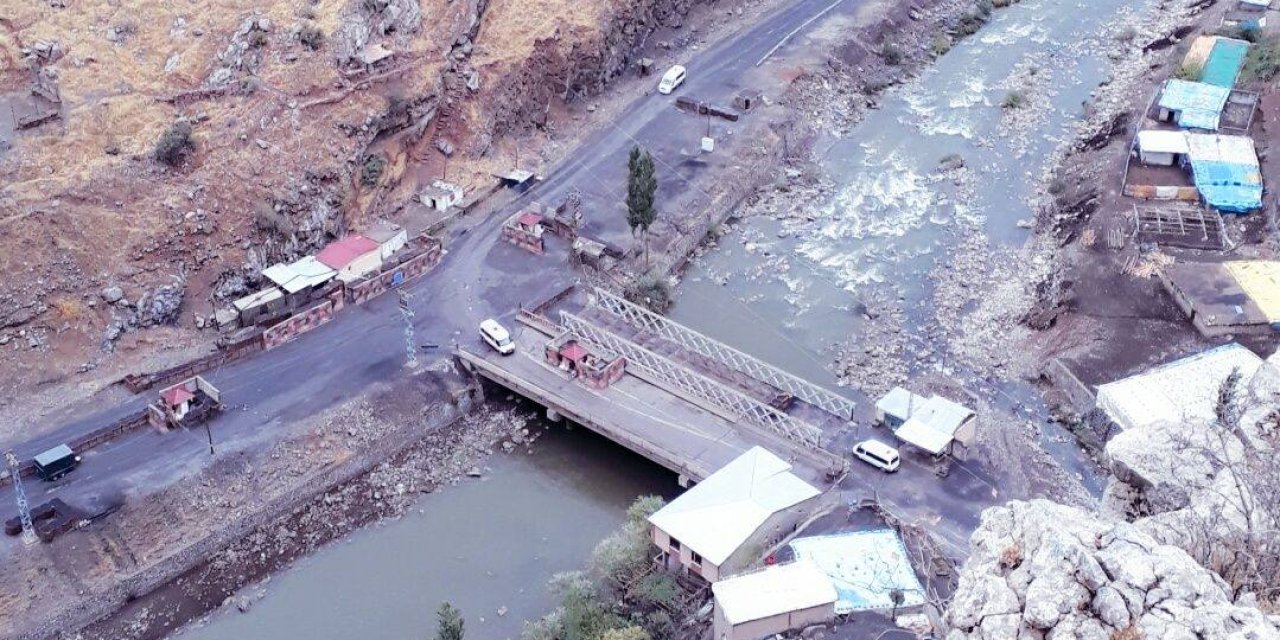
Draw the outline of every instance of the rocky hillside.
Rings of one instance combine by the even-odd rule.
[[[1072,507],[1038,500],[1013,503],[986,511],[971,541],[971,554],[961,574],[959,587],[946,619],[952,629],[947,640],[1008,640],[1028,638],[1096,640],[1183,639],[1280,639],[1280,618],[1266,616],[1244,598],[1233,602],[1229,586],[1218,576],[1202,567],[1182,549],[1162,543],[1128,523],[1110,521]]]
[[[213,0],[195,5],[157,0],[84,0],[18,3],[0,18],[0,110],[48,118],[20,132],[0,127],[0,310],[1,378],[12,385],[2,394],[11,398],[35,382],[57,382],[104,364],[124,373],[119,354],[155,341],[170,347],[208,343],[213,333],[196,331],[215,306],[253,290],[260,267],[309,252],[326,240],[399,208],[423,183],[438,178],[448,155],[450,178],[473,187],[489,186],[488,172],[511,166],[517,148],[529,165],[571,101],[596,94],[627,69],[657,27],[679,27],[692,0],[607,0],[568,4],[560,0]]]

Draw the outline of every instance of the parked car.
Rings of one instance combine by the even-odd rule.
[[[900,466],[900,459],[898,451],[894,448],[877,440],[870,439],[859,443],[853,448],[854,456],[883,471],[890,473],[897,471]]]
[[[61,444],[35,456],[34,460],[36,473],[42,480],[53,481],[58,479],[75,469],[81,461],[81,457],[75,454],[67,444]]]
[[[674,65],[663,75],[658,86],[658,92],[665,95],[671,93],[685,81],[686,77],[686,69],[681,65]]]
[[[480,323],[479,332],[482,339],[491,347],[503,355],[509,355],[513,353],[515,349],[514,343],[508,330],[500,324],[495,319],[486,319]]]

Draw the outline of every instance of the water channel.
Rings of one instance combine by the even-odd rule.
[[[1020,244],[1027,236],[1014,222],[1030,216],[1023,199],[1044,158],[1067,132],[1093,88],[1104,79],[1100,55],[1118,11],[1137,7],[1135,0],[1028,0],[997,13],[993,23],[942,58],[917,81],[892,95],[848,136],[825,140],[822,166],[842,187],[806,224],[786,227],[766,217],[746,219],[742,232],[751,245],[732,237],[694,264],[680,288],[674,318],[822,384],[833,385],[831,347],[860,331],[859,300],[873,288],[891,284],[909,311],[904,330],[929,343],[930,268],[949,254],[964,223],[981,225],[993,243]],[[673,493],[675,480],[653,465],[584,431],[554,429],[538,443],[534,455],[495,456],[486,480],[467,482],[422,500],[420,507],[398,521],[365,530],[304,560],[272,581],[266,596],[247,613],[219,612],[180,633],[187,640],[308,638],[318,640],[427,637],[437,604],[447,599],[464,610],[472,638],[517,638],[524,620],[540,616],[554,604],[543,586],[553,573],[581,567],[596,543],[622,521],[627,504],[640,493]],[[1002,84],[1018,65],[1033,61],[1046,72],[1051,106],[1028,138],[1000,136]],[[981,186],[970,200],[958,201],[953,185],[928,179],[944,155],[958,153],[979,173]],[[1007,382],[1006,394],[1034,403],[1035,392],[1021,383]],[[936,361],[921,359],[916,368],[942,366]]]

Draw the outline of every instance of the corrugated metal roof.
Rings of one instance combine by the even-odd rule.
[[[758,445],[725,465],[651,516],[648,521],[716,566],[721,565],[763,525],[770,516],[818,495],[819,491],[791,472],[791,465]]]
[[[161,396],[166,403],[171,407],[176,407],[182,403],[190,400],[194,398],[194,393],[181,384],[165,390],[161,392]]]
[[[262,275],[274,283],[287,293],[292,294],[312,286],[324,283],[336,276],[336,271],[321,263],[313,256],[306,256],[290,264],[276,264],[262,271]]]
[[[378,243],[362,235],[350,235],[330,243],[315,257],[318,261],[335,270],[340,270],[349,265],[358,258],[372,252],[376,252],[380,249]]]
[[[735,625],[826,605],[833,605],[837,599],[837,593],[831,579],[813,561],[801,560],[790,564],[769,567],[764,570],[719,581],[711,585],[716,604],[729,624]]]
[[[953,439],[953,436],[934,429],[923,421],[917,418],[912,418],[907,421],[894,432],[897,438],[924,450],[934,455],[938,455],[944,452]]]
[[[1216,420],[1215,408],[1221,384],[1233,370],[1238,370],[1246,382],[1252,379],[1263,363],[1262,359],[1241,345],[1230,343],[1149,370],[1127,378],[1098,386],[1097,406],[1102,409],[1123,429],[1139,428],[1162,422],[1184,422],[1206,423]]]
[[[270,287],[235,300],[232,304],[238,311],[242,311],[274,301],[283,297],[283,292],[278,288],[274,287]]]
[[[1166,82],[1157,103],[1162,108],[1178,112],[1178,124],[1183,127],[1213,130],[1218,130],[1221,115],[1230,93],[1230,89],[1205,83],[1171,79]]]
[[[1233,261],[1225,263],[1225,268],[1229,271],[1241,288],[1259,308],[1271,323],[1280,322],[1280,262],[1274,261],[1256,260],[1254,261]]]

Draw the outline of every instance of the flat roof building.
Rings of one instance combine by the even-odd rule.
[[[715,605],[714,640],[755,640],[817,624],[828,622],[834,619],[837,593],[830,578],[813,562],[802,560],[791,564],[769,567],[761,571],[725,579],[712,585]]]

